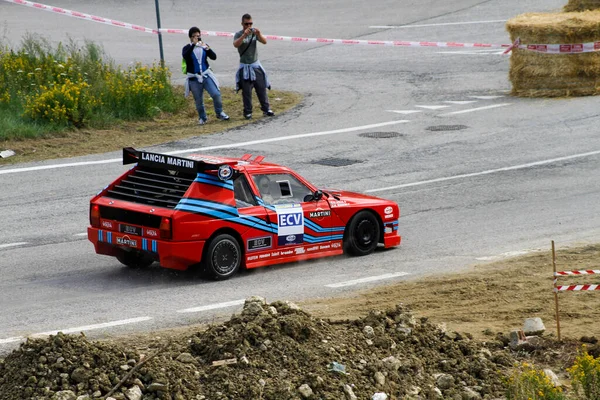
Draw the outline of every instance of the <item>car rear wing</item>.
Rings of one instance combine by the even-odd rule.
[[[218,176],[222,180],[232,179],[235,171],[229,163],[212,163],[200,160],[195,160],[187,158],[177,157],[165,154],[139,151],[131,147],[123,148],[123,165],[136,163],[140,166],[144,166],[161,169],[174,170],[186,173],[196,174],[200,172],[212,171],[216,171]]]

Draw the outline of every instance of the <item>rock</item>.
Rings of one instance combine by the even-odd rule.
[[[351,385],[345,384],[343,388],[344,394],[345,392],[346,398],[348,400],[358,400],[358,398],[354,393]]]
[[[527,318],[524,322],[523,330],[526,335],[541,335],[546,329],[541,318],[537,317],[533,318]]]
[[[152,383],[147,387],[147,391],[151,392],[155,392],[160,391],[165,392],[167,388],[166,384],[155,382],[153,383]]]
[[[52,398],[52,400],[76,400],[77,396],[76,395],[73,391],[69,390],[62,390],[64,391],[60,391],[56,392]]]
[[[412,329],[408,327],[404,326],[397,326],[396,329],[397,332],[403,334],[404,336],[408,336],[412,334]]]
[[[481,395],[477,392],[471,388],[467,387],[465,387],[464,389],[463,387],[462,398],[464,400],[474,400],[481,399]]]
[[[267,310],[268,310],[268,312],[272,315],[277,315],[278,313],[277,309],[273,306],[269,306]]]
[[[141,400],[142,398],[142,392],[141,390],[138,386],[134,386],[129,389],[127,389],[124,393],[127,400]]]
[[[196,360],[190,353],[184,352],[177,356],[176,360],[182,363],[189,364],[194,363],[197,361]]]
[[[374,373],[374,378],[376,382],[379,386],[383,386],[385,383],[385,376],[382,372],[378,371]]]
[[[439,388],[435,387],[432,390],[431,396],[432,398],[437,400],[438,399],[443,399],[443,395],[442,391]]]
[[[285,301],[285,303],[289,309],[296,311],[300,311],[301,309],[298,305],[294,303],[289,301]]]
[[[257,302],[246,302],[243,309],[242,314],[242,315],[246,315],[255,316],[262,314],[264,311],[261,303]]]
[[[265,298],[260,296],[251,296],[245,300],[245,305],[249,303],[251,303],[255,302],[260,304],[261,305],[266,305],[267,303]]]
[[[373,328],[371,326],[367,325],[365,325],[363,329],[363,332],[365,336],[369,337],[373,337],[375,333]]]
[[[137,386],[144,392],[145,386],[141,380],[137,378],[136,377],[133,381],[133,384]]]
[[[85,382],[88,378],[88,373],[86,369],[81,367],[79,367],[72,371],[70,378],[75,382],[78,383]]]
[[[385,358],[381,361],[387,366],[387,368],[394,371],[398,371],[402,364],[400,360],[399,360],[393,356],[390,356]]]
[[[311,397],[313,394],[313,392],[311,388],[308,384],[303,384],[298,388],[298,392],[300,393],[302,397],[306,399]]]
[[[517,331],[511,331],[509,335],[509,347],[513,349],[515,349],[518,345],[523,343],[526,342],[526,338],[524,333],[521,329]]]
[[[377,392],[379,393],[374,393],[371,400],[387,400],[388,398],[387,394],[386,394],[382,392]]]
[[[91,398],[89,394],[86,394],[84,395],[79,396],[75,399],[78,400],[91,400]]]
[[[557,375],[550,369],[544,369],[543,371],[544,373],[548,378],[551,382],[554,387],[558,387],[562,386],[562,385]]]
[[[436,379],[436,386],[442,390],[446,390],[452,387],[453,386],[455,381],[453,376],[448,374],[440,373],[442,374],[434,374],[434,378]]]

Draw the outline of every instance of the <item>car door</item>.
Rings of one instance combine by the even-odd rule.
[[[279,258],[301,258],[300,255],[307,253],[316,253],[330,248],[330,242],[332,238],[332,221],[331,210],[327,201],[323,198],[312,199],[313,190],[291,173],[277,173],[275,174],[261,174],[253,175],[253,179],[259,191],[270,221],[274,228],[273,237],[273,242],[279,253]]]

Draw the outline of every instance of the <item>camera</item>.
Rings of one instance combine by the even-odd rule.
[[[254,33],[255,33],[256,29],[255,31],[255,28],[251,28],[251,32]]]

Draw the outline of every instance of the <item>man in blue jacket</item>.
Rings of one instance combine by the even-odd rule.
[[[201,39],[201,30],[197,27],[193,27],[189,29],[188,35],[190,39],[190,43],[183,47],[182,54],[186,67],[185,97],[188,97],[190,90],[194,97],[196,107],[199,117],[199,125],[204,125],[208,119],[205,111],[203,99],[203,91],[205,88],[213,100],[214,107],[217,118],[223,120],[229,120],[230,118],[223,110],[221,95],[217,78],[209,67],[207,59],[216,60],[216,53],[205,43]]]

